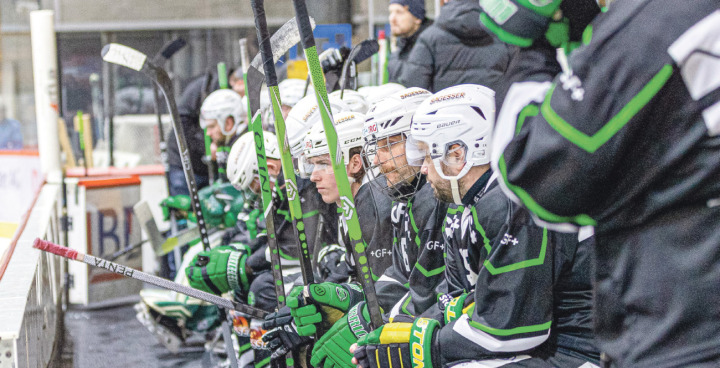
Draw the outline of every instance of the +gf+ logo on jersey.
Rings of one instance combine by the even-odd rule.
[[[504,236],[503,240],[499,243],[502,245],[509,244],[507,243],[512,243],[513,245],[517,245],[518,243],[518,239],[511,235],[506,233]]]

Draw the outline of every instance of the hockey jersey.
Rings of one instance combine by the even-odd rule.
[[[394,201],[391,218],[393,226],[392,264],[375,284],[377,294],[380,305],[387,312],[387,317],[394,317],[399,314],[414,316],[418,315],[437,302],[437,293],[436,289],[442,280],[445,267],[443,257],[443,242],[441,229],[447,210],[447,204],[434,198],[431,185],[427,183],[408,201]]]
[[[570,55],[569,68],[549,83],[517,82],[511,87],[499,113],[492,160],[507,194],[530,209],[538,219],[565,229],[580,225],[596,225],[596,336],[599,346],[617,366],[656,367],[715,365],[720,359],[720,321],[717,307],[720,303],[720,114],[720,42],[720,14],[717,1],[630,0],[614,2],[608,12],[597,17],[586,32],[585,45]]]
[[[435,341],[443,364],[482,359],[512,356],[520,352],[542,349],[545,354],[569,354],[595,363],[600,356],[593,344],[591,311],[592,307],[592,291],[589,268],[591,264],[590,242],[579,243],[578,234],[565,234],[553,232],[535,224],[528,211],[509,200],[488,171],[473,186],[464,197],[462,205],[448,211],[444,226],[446,262],[446,276],[450,295],[472,293],[467,298],[465,312],[459,316],[448,315],[442,319],[448,323],[439,332]]]
[[[354,199],[356,209],[362,233],[362,239],[367,244],[366,252],[373,279],[375,282],[392,263],[392,244],[393,234],[391,218],[392,200],[370,183],[365,183],[359,189]],[[349,264],[351,270],[354,270],[354,265],[347,226],[343,218],[338,223],[338,237],[341,245],[346,249],[347,255],[346,259]]]

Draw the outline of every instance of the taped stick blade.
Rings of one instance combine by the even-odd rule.
[[[277,31],[272,35],[270,40],[273,56],[273,60],[275,63],[291,48],[301,41],[297,22],[295,17],[287,22]],[[256,69],[261,73],[264,74],[264,70],[262,66],[262,57],[259,52],[253,59],[250,66]],[[313,18],[309,17],[312,28],[315,28],[316,24]]]
[[[104,61],[119,65],[121,65],[137,71],[141,70],[147,60],[147,56],[139,51],[124,45],[115,43],[111,43],[104,46],[101,52],[102,57]]]

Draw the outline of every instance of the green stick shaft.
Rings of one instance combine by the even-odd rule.
[[[362,239],[361,229],[355,208],[354,201],[347,173],[337,137],[337,133],[334,125],[326,90],[323,72],[318,56],[306,6],[305,0],[293,0],[297,20],[301,35],[301,40],[317,99],[330,152],[332,166],[339,192],[341,202],[340,206],[343,212],[340,220],[346,222],[352,250],[354,258],[357,277],[363,287],[373,327],[379,327],[383,322],[372,279],[371,272],[366,253],[366,245]]]
[[[312,283],[314,279],[312,270],[311,255],[308,244],[299,194],[297,188],[297,181],[294,170],[286,133],[286,129],[281,107],[281,103],[273,56],[263,6],[263,0],[253,0],[253,9],[255,13],[256,27],[260,44],[260,52],[262,56],[267,85],[273,110],[274,122],[281,154],[282,167],[290,212],[299,246],[300,255],[299,259],[304,284]]]
[[[271,183],[268,170],[266,152],[264,144],[264,136],[262,128],[262,122],[261,115],[258,111],[252,118],[249,128],[253,133],[258,164],[258,174],[261,186],[261,196],[265,220],[268,239],[268,246],[270,250],[271,262],[275,290],[279,308],[285,305],[285,297],[284,286],[281,267],[281,261],[276,237],[273,213]],[[241,60],[243,72],[243,80],[248,92],[247,83],[247,71],[249,67],[249,63],[245,38],[240,42],[241,48]],[[249,97],[248,100],[248,112],[250,112]]]
[[[220,62],[217,64],[218,80],[220,89],[228,89],[229,87],[226,65],[224,62]]]

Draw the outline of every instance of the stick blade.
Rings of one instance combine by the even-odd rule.
[[[36,238],[33,243],[33,247],[40,250],[58,255],[68,259],[76,260],[78,255],[78,251],[65,247],[61,246],[39,238]]]
[[[352,59],[354,62],[359,63],[367,59],[379,51],[379,44],[376,40],[372,39],[368,39],[363,41],[359,44],[359,48],[357,53]]]
[[[182,38],[177,38],[164,45],[160,53],[161,57],[165,60],[169,59],[176,53],[185,46],[186,46],[187,42]]]
[[[111,43],[104,46],[101,52],[103,60],[107,62],[124,66],[137,71],[140,71],[145,64],[147,57],[146,55],[134,49],[124,45],[115,43]]]
[[[292,47],[301,42],[298,25],[296,18],[294,17],[288,21],[277,31],[272,35],[270,40],[274,64]],[[264,76],[264,70],[262,67],[262,57],[259,52],[253,59],[250,66],[260,71]],[[316,28],[316,23],[312,17],[309,17],[312,29]]]

